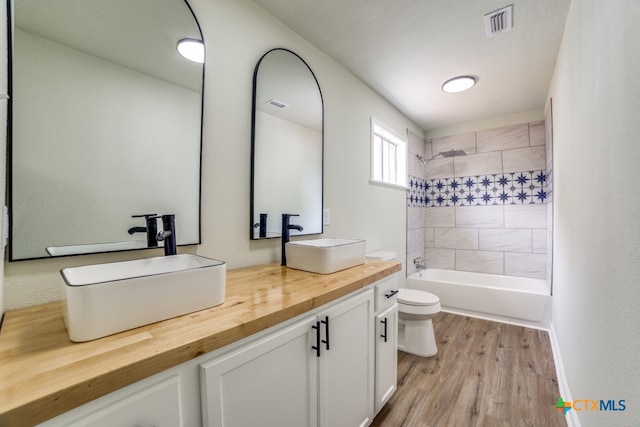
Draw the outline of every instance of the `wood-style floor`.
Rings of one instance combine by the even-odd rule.
[[[433,320],[439,353],[432,358],[422,358],[402,352],[398,352],[398,389],[371,424],[373,426],[396,427],[457,426],[528,426],[543,427],[566,426],[564,415],[555,408],[559,393],[548,332],[441,312]]]

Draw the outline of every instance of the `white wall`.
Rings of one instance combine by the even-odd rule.
[[[279,260],[280,240],[252,241],[248,239],[252,77],[255,64],[266,51],[275,47],[285,47],[298,53],[314,71],[322,89],[325,106],[325,207],[331,209],[331,224],[325,228],[325,236],[365,238],[369,250],[387,249],[396,251],[403,262],[406,244],[405,191],[369,184],[369,139],[370,116],[375,116],[401,135],[407,127],[418,133],[422,131],[360,81],[324,54],[250,2],[243,0],[191,0],[191,4],[200,22],[207,47],[203,141],[202,210],[202,245],[190,249],[180,248],[179,253],[188,250],[227,261],[229,269]],[[59,269],[67,266],[129,259],[143,256],[144,252],[85,256],[70,258],[12,263],[6,264],[5,291],[8,308],[15,308],[59,299]]]
[[[0,206],[4,205],[6,189],[6,173],[4,173],[6,164],[6,126],[5,126],[9,101],[5,99],[8,92],[7,64],[8,64],[6,52],[8,48],[7,41],[7,15],[6,7],[0,8],[0,202]],[[5,302],[4,279],[4,262],[0,267],[0,325],[1,325],[6,306]],[[0,237],[0,254],[4,260],[5,248]],[[4,229],[5,218],[0,215],[0,230]]]
[[[640,66],[640,2],[633,0],[607,2],[596,0],[573,0],[549,95],[553,101],[555,197],[554,236],[554,287],[553,324],[563,361],[572,399],[625,399],[628,408],[623,412],[576,411],[582,426],[637,425],[640,415],[640,287],[638,278],[640,273],[640,199],[635,188],[640,178],[640,119],[640,82],[637,77]]]
[[[316,234],[321,230],[322,218],[322,178],[322,131],[307,128],[298,124],[261,111],[256,111],[256,133],[255,156],[259,161],[254,169],[254,223],[259,223],[261,213],[268,213],[268,236],[281,236],[282,213],[296,214],[300,217],[293,218],[291,224],[302,225],[304,234]],[[291,236],[299,234],[298,230],[291,230]],[[254,235],[259,236],[259,229],[254,229]]]

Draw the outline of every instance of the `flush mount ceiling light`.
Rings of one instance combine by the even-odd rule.
[[[442,90],[447,93],[456,93],[465,91],[469,89],[475,85],[477,81],[476,77],[470,76],[459,76],[448,80],[442,86]]]
[[[178,41],[177,45],[177,49],[180,54],[187,59],[199,63],[204,63],[205,55],[204,45],[202,41],[195,39],[185,38]]]

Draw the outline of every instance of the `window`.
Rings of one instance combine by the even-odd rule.
[[[373,118],[371,120],[371,136],[372,140],[371,151],[371,181],[398,186],[406,189],[407,171],[406,173],[407,145],[407,141],[396,134],[377,120]]]

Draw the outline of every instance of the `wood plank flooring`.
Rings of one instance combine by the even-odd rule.
[[[459,426],[505,427],[524,426],[544,427],[567,426],[562,413],[554,408],[559,394],[548,332],[441,312],[433,319],[439,353],[429,359],[398,352],[398,389],[370,426],[396,427]]]

